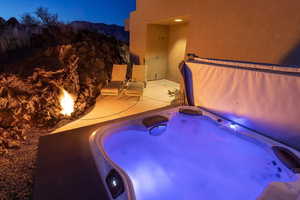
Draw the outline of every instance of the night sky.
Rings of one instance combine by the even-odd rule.
[[[0,8],[0,16],[6,19],[13,17],[19,18],[24,12],[32,13],[36,8],[40,6],[48,8],[51,13],[57,13],[60,20],[66,22],[70,22],[76,20],[95,22],[100,22],[108,24],[113,24],[124,25],[124,21],[129,15],[131,11],[135,10],[135,0],[2,0]]]

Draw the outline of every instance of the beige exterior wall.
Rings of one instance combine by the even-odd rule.
[[[275,63],[280,64],[286,63],[291,64],[300,64],[300,59],[297,55],[300,44],[300,0],[254,0],[250,1],[246,0],[233,0],[229,1],[215,0],[137,0],[137,10],[131,14],[130,19],[130,50],[141,58],[145,58],[147,46],[147,24],[161,24],[167,21],[171,22],[175,17],[182,17],[186,18],[189,24],[187,28],[187,43],[186,52],[190,52],[195,53],[202,57],[230,59],[259,62]]]
[[[130,29],[129,30],[130,26],[129,24],[130,22],[129,18],[128,20],[127,18],[124,22],[124,27],[125,31],[129,31]]]
[[[184,60],[186,52],[187,35],[187,31],[188,25],[186,24],[182,24],[178,25],[173,25],[169,26],[169,34],[168,43],[169,41],[168,48],[168,54],[167,73],[166,78],[173,81],[178,82],[180,77],[180,74],[178,68],[179,64]]]

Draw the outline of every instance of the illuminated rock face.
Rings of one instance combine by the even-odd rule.
[[[75,32],[66,26],[62,27],[54,27],[44,29],[42,34],[35,36],[31,38],[31,46],[0,54],[0,155],[1,149],[18,146],[13,143],[9,144],[10,141],[21,141],[26,139],[27,133],[36,130],[44,130],[51,131],[60,124],[76,118],[85,113],[94,104],[97,97],[103,84],[109,77],[113,64],[122,64],[128,62],[128,47],[127,45],[112,38],[102,35],[86,31]],[[74,98],[74,111],[71,113],[62,113],[62,109],[60,101],[61,87]]]

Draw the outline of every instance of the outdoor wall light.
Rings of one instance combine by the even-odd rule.
[[[185,20],[181,19],[177,18],[179,19],[175,19],[174,22],[183,22]]]

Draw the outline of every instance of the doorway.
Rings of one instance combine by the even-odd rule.
[[[184,23],[180,24],[154,24],[148,25],[147,30],[147,45],[145,63],[148,67],[148,72],[147,76],[148,80],[154,80],[167,79],[175,82],[179,82],[180,75],[178,67],[181,61],[184,60],[186,52],[187,36],[187,30],[188,24]]]

